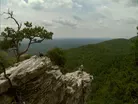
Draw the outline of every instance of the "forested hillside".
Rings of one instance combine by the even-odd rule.
[[[78,66],[82,64],[83,64],[85,68],[84,70],[91,73],[93,76],[94,74],[94,80],[92,84],[92,90],[90,96],[89,103],[87,104],[137,104],[138,102],[138,75],[138,70],[136,66],[135,68],[134,61],[134,57],[131,40],[123,39],[115,39],[113,40],[107,41],[97,44],[92,45],[88,45],[77,48],[66,50],[67,61],[66,66],[67,69],[74,69]],[[136,103],[133,102],[135,101]]]
[[[111,40],[96,44],[91,44],[79,47],[80,48],[74,48],[67,50],[66,49],[67,62],[66,67],[70,69],[71,69],[81,64],[85,64],[83,65],[85,66],[87,71],[92,72],[96,71],[102,68],[106,67],[106,68],[111,66],[113,60],[117,60],[119,58],[127,55],[130,54],[131,42],[130,40],[124,39],[113,39],[115,40]]]

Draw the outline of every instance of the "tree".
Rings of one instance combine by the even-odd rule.
[[[35,26],[33,27],[32,23],[27,21],[27,22],[24,23],[24,27],[22,29],[22,24],[17,21],[15,17],[14,19],[13,11],[8,10],[8,12],[4,12],[3,14],[7,14],[8,15],[7,19],[11,19],[15,22],[17,26],[17,30],[14,30],[16,29],[10,27],[6,27],[2,33],[1,34],[4,38],[2,42],[0,44],[1,44],[1,48],[7,50],[12,50],[14,53],[16,57],[18,63],[20,60],[20,56],[26,53],[28,50],[31,44],[38,43],[40,43],[46,39],[52,39],[53,34],[52,32],[48,32],[44,27],[39,26]],[[24,51],[20,51],[21,42],[25,39],[28,39],[29,41],[27,46],[25,50]]]
[[[64,66],[66,62],[65,52],[60,48],[55,48],[50,50],[49,50],[46,55],[50,58],[53,63],[53,64],[58,65],[62,67],[64,67]]]
[[[5,68],[6,68],[13,65],[16,61],[14,57],[9,57],[8,53],[7,53],[4,51],[0,50],[0,62],[3,62]],[[3,71],[2,66],[0,64],[0,75]]]
[[[9,63],[7,62],[9,61],[5,60],[7,56],[8,56],[6,52],[2,51],[0,51],[0,73],[4,72],[3,71],[3,66],[6,67],[7,67]]]
[[[138,32],[135,40],[135,44],[134,42],[135,46],[134,47],[135,49],[135,63],[137,67],[138,65]],[[138,26],[136,28],[138,31]]]

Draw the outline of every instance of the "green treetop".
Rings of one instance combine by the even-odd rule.
[[[17,26],[17,30],[14,30],[16,29],[10,27],[6,27],[2,33],[1,34],[2,37],[4,37],[3,41],[1,41],[1,48],[6,50],[10,50],[9,49],[13,51],[16,57],[18,63],[20,60],[20,56],[26,53],[28,50],[31,44],[37,43],[41,43],[43,40],[48,39],[52,39],[53,34],[52,32],[48,32],[44,27],[38,26],[33,26],[31,22],[28,22],[28,21],[24,23],[24,27],[22,29],[22,24],[17,21],[15,17],[14,19],[13,12],[14,11],[9,11],[8,9],[8,12],[4,12],[3,14],[7,14],[8,15],[7,19],[11,19],[15,22]],[[23,51],[18,50],[20,49],[21,43],[24,39],[28,39],[29,41],[27,46],[25,50]]]

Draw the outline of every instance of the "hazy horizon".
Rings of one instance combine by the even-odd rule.
[[[76,48],[84,45],[93,44],[99,43],[107,40],[111,40],[109,39],[103,39],[105,38],[101,39],[103,38],[97,39],[92,39],[88,38],[90,39],[58,39],[48,40],[44,40],[40,45],[39,43],[33,44],[31,45],[27,53],[32,54],[37,54],[38,52],[42,52],[44,53],[51,49],[56,47],[64,49]],[[27,47],[28,41],[23,41],[21,46],[20,49],[23,50]]]

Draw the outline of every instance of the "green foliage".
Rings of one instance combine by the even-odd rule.
[[[2,33],[1,34],[2,37],[4,37],[4,39],[0,44],[1,44],[1,48],[5,50],[12,49],[14,52],[17,59],[18,62],[19,60],[21,55],[25,54],[28,50],[31,44],[36,43],[41,43],[43,40],[48,39],[52,39],[53,34],[52,32],[48,32],[44,27],[38,26],[33,26],[31,22],[28,22],[28,21],[24,23],[24,27],[22,29],[21,27],[22,25],[18,23],[18,22],[13,16],[13,12],[8,11],[8,13],[5,13],[9,15],[8,19],[12,19],[17,24],[18,28],[16,31],[15,29],[10,27],[6,27]],[[20,50],[21,43],[24,39],[28,39],[29,41],[29,42],[25,50],[21,52],[20,52],[19,48]]]
[[[1,50],[0,53],[0,62],[4,64],[5,68],[6,68],[12,65],[16,62],[15,58],[8,56],[9,55],[5,52]],[[3,71],[1,65],[0,68],[0,73],[4,72]]]
[[[129,40],[123,39],[115,39],[113,40],[107,41],[97,44],[92,44],[84,46],[78,47],[80,48],[75,48],[67,50],[66,49],[67,61],[65,67],[68,69],[73,69],[77,66],[81,65],[82,63],[85,67],[87,72],[97,74],[102,71],[102,70],[111,66],[113,62],[113,60],[120,57],[120,58],[126,55],[130,54],[130,48],[131,42]]]
[[[55,48],[53,49],[48,51],[46,54],[51,60],[55,65],[60,65],[58,66],[64,67],[64,66],[66,62],[65,52],[60,48]]]
[[[12,46],[12,41],[7,39],[2,40],[4,41],[0,41],[0,49],[7,51],[8,48],[9,50],[10,46],[11,44]]]
[[[134,47],[135,59],[136,66],[138,66],[138,36],[136,36],[136,38],[134,42]],[[138,26],[137,29],[138,31]],[[137,32],[137,34],[138,34],[138,33]]]
[[[27,22],[23,24],[26,26],[21,30],[20,31],[16,31],[12,28],[7,27],[1,34],[4,38],[4,42],[2,43],[6,42],[10,43],[8,44],[7,45],[10,45],[6,47],[9,48],[17,48],[17,46],[21,45],[21,43],[23,39],[27,39],[31,40],[31,44],[36,42],[37,43],[38,43],[45,39],[52,39],[53,32],[52,34],[52,32],[48,32],[48,31],[44,29],[44,27],[37,26],[33,27],[32,24],[32,23]],[[39,38],[41,39],[36,39]],[[3,44],[5,45],[6,45],[6,44]],[[5,48],[4,46],[3,48]]]
[[[121,39],[116,39],[108,41],[107,41],[97,44],[92,45],[88,45],[77,48],[66,50],[67,58],[67,62],[65,66],[66,69],[73,69],[68,71],[71,71],[76,69],[74,68],[82,64],[84,65],[86,71],[90,73],[94,76],[94,80],[92,82],[92,89],[89,100],[88,99],[88,104],[134,104],[134,100],[137,104],[138,102],[138,68],[134,66],[135,64],[135,56],[133,52],[131,50],[131,44],[132,46],[131,40]]]
[[[135,65],[138,66],[138,35],[132,38],[131,39],[131,40],[133,44],[132,45],[132,49],[135,59]],[[138,31],[138,26],[136,28]],[[138,33],[137,32],[137,34],[138,34]]]

